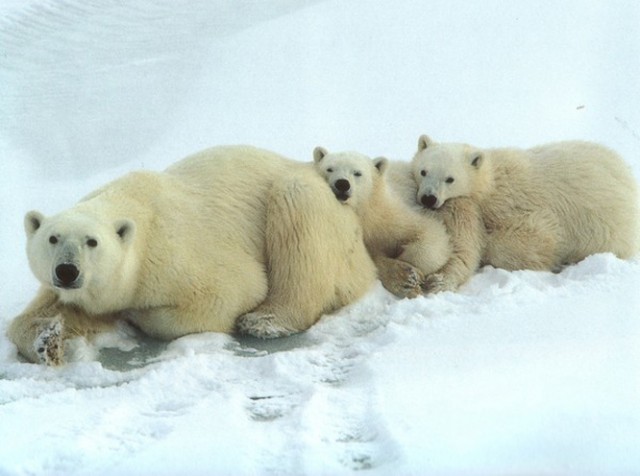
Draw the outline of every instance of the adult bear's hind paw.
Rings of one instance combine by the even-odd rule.
[[[253,336],[265,339],[275,338],[288,336],[298,332],[278,324],[276,315],[271,313],[250,312],[239,317],[236,322],[236,329],[239,333]]]

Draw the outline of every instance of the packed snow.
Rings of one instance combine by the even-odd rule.
[[[25,307],[38,289],[25,257],[22,218],[30,208],[50,214],[70,206],[93,188],[136,168],[159,170],[190,153],[217,144],[249,143],[307,162],[315,145],[409,160],[423,132],[441,141],[462,141],[484,146],[529,146],[561,139],[590,139],[617,149],[640,178],[640,4],[634,1],[584,0],[531,2],[440,0],[351,1],[259,0],[24,1],[0,2],[0,202],[3,275],[0,312],[0,475],[245,474],[348,474],[362,469],[371,474],[640,474],[640,259],[622,261],[609,254],[595,255],[557,274],[485,268],[457,292],[399,301],[377,284],[364,299],[323,319],[304,334],[272,341],[214,334],[192,335],[167,343],[144,337],[125,325],[93,345],[78,343],[78,361],[57,370],[24,362],[4,334],[9,321]]]

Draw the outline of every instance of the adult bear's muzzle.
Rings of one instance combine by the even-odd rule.
[[[54,276],[53,283],[55,287],[66,289],[76,289],[82,287],[82,281],[80,278],[80,271],[76,265],[72,263],[63,263],[56,266],[54,270]]]

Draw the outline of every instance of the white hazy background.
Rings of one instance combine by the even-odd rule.
[[[640,474],[640,260],[621,261],[608,254],[592,257],[557,274],[484,269],[458,292],[400,302],[378,285],[363,300],[322,320],[305,334],[272,342],[212,334],[189,336],[166,345],[123,331],[86,350],[87,359],[58,370],[24,363],[4,335],[8,322],[25,307],[38,289],[27,265],[22,218],[30,208],[51,214],[68,207],[93,188],[136,168],[159,170],[186,155],[211,145],[249,143],[307,162],[315,145],[410,160],[422,132],[442,141],[463,141],[482,146],[531,146],[556,140],[583,139],[604,143],[623,155],[640,178],[640,3],[630,0],[505,1],[418,0],[370,1],[241,0],[35,1],[0,1],[0,258],[3,268],[0,290],[0,475],[347,474],[363,469],[369,474]]]

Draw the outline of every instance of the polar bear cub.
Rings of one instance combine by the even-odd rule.
[[[320,146],[314,150],[314,165],[321,176],[325,178],[338,200],[353,209],[358,216],[362,225],[365,245],[377,265],[380,279],[388,290],[400,297],[414,297],[422,293],[422,285],[425,277],[440,269],[448,260],[451,253],[448,235],[444,226],[439,220],[421,214],[408,206],[388,188],[384,176],[389,163],[386,158],[372,159],[356,152],[330,153]],[[410,264],[419,271],[418,275],[404,279],[399,278],[403,273],[397,261]]]
[[[445,267],[443,277],[453,288],[467,280],[481,263],[507,269],[559,270],[562,266],[577,262],[594,253],[610,252],[623,259],[633,256],[638,250],[638,190],[632,172],[619,156],[607,148],[594,143],[574,141],[549,144],[525,150],[512,148],[484,149],[464,144],[439,144],[424,135],[419,139],[417,152],[412,160],[412,171],[418,187],[416,201],[426,209],[435,210],[444,216],[458,258],[452,268]]]

